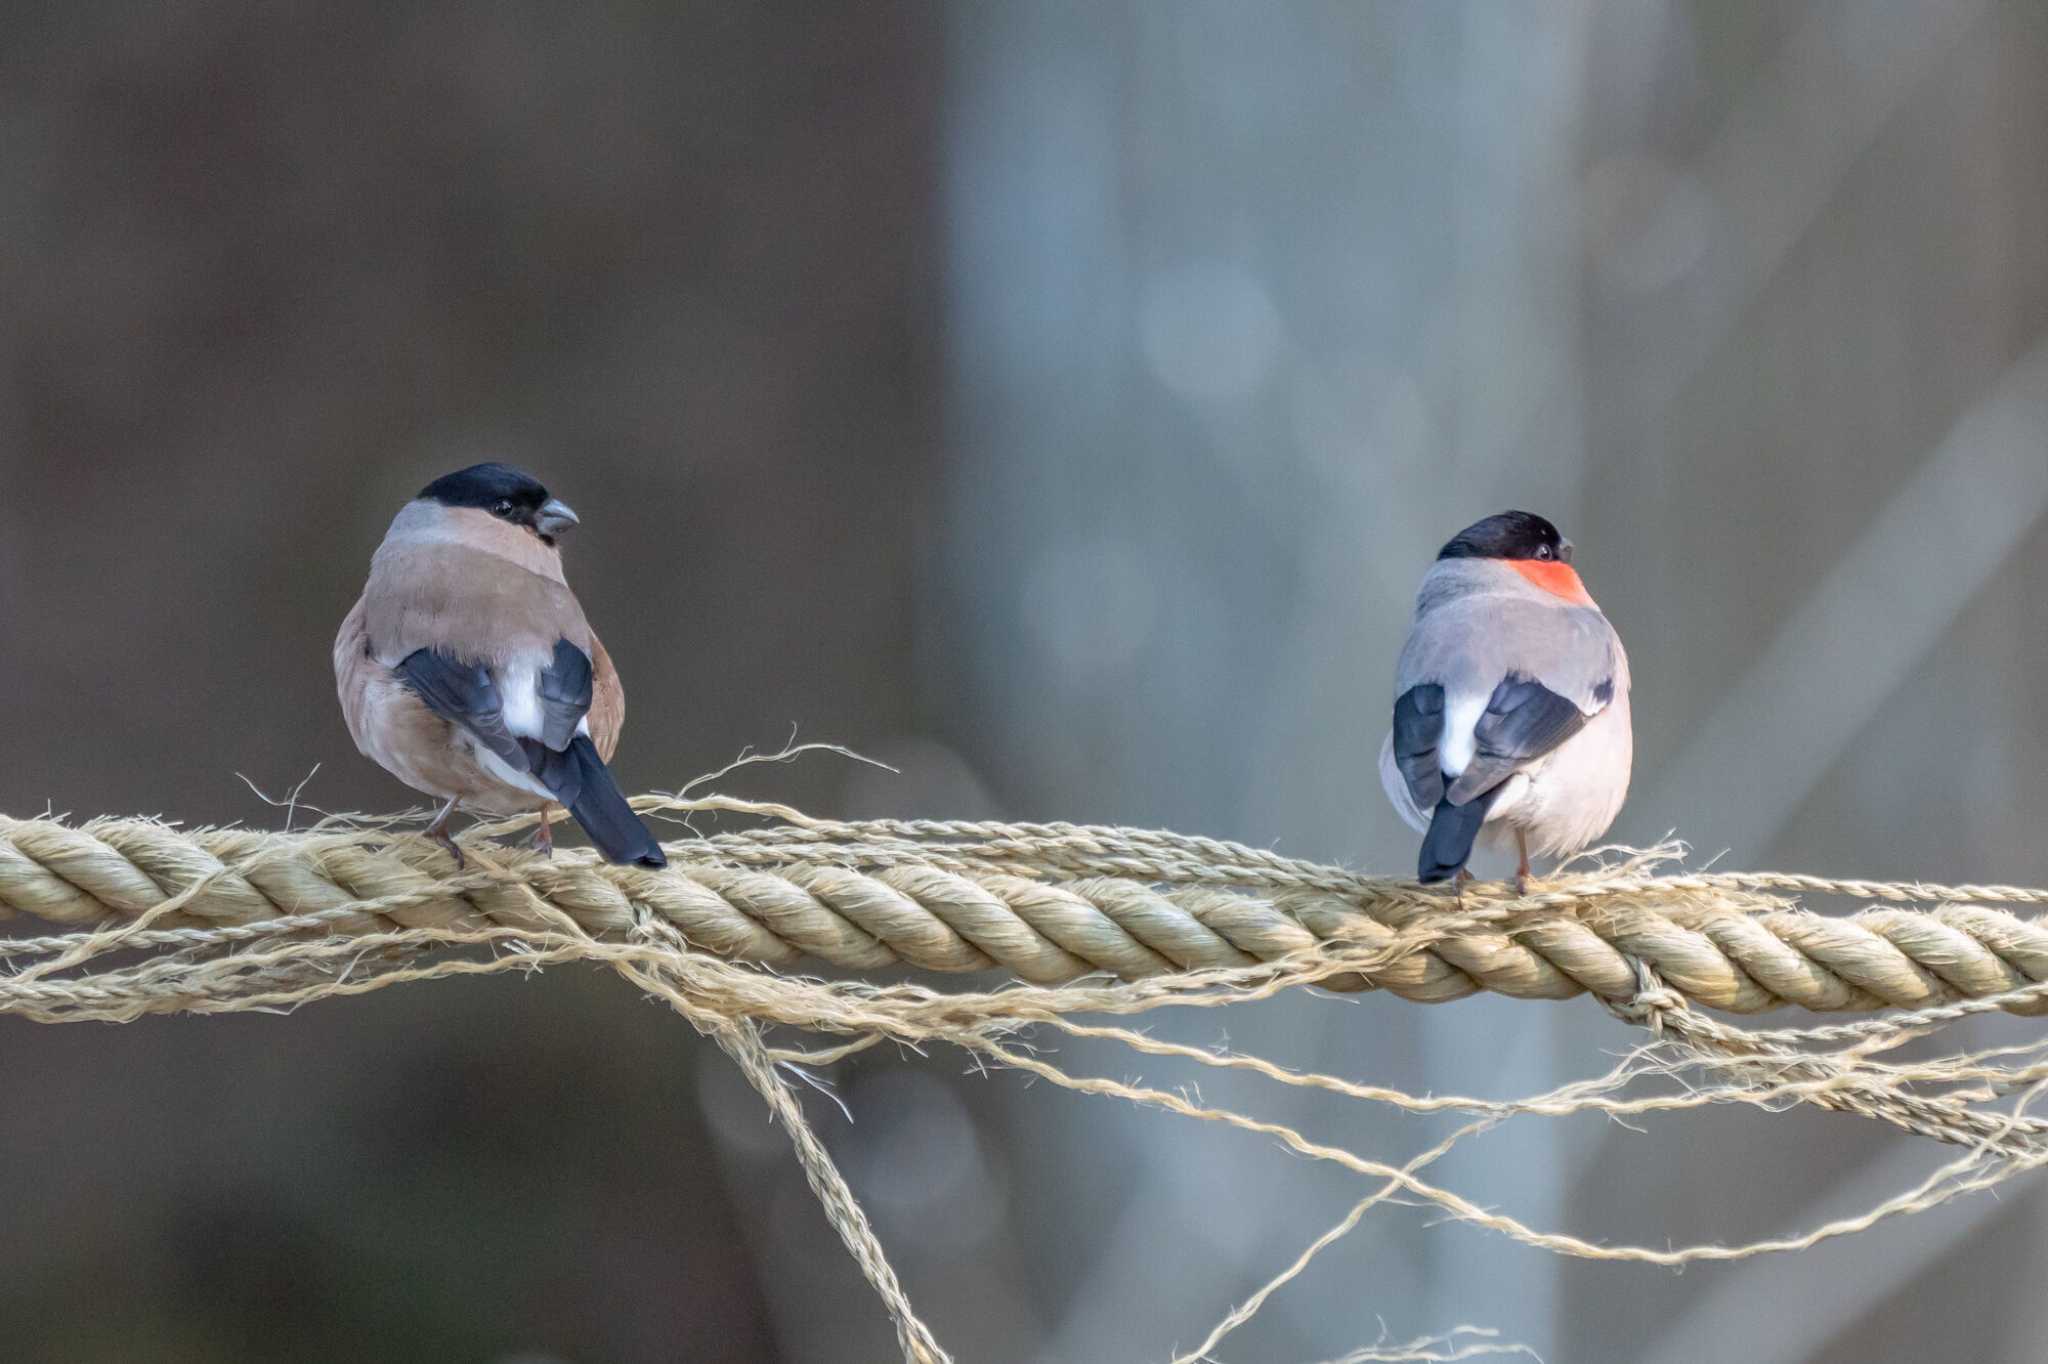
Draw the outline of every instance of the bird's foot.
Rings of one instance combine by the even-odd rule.
[[[465,868],[466,860],[462,851],[448,831],[448,825],[455,811],[456,802],[451,799],[424,832],[426,836],[442,846],[450,854],[459,872]]]
[[[554,849],[554,843],[552,834],[551,811],[544,807],[540,815],[540,824],[532,839],[532,847],[544,857],[551,860]]]
[[[451,856],[458,871],[466,869],[466,859],[460,847],[445,830],[429,830],[427,835],[443,847]]]

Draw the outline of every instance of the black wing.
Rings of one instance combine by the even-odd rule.
[[[434,712],[464,727],[517,770],[541,773],[544,755],[565,753],[590,706],[593,693],[592,665],[589,656],[566,640],[560,640],[549,667],[538,672],[536,683],[542,712],[542,733],[538,736],[513,735],[506,726],[502,693],[492,672],[482,665],[461,663],[433,649],[421,649],[403,659],[395,668],[403,682]]]
[[[1529,678],[1511,672],[1496,688],[1474,728],[1476,754],[1444,795],[1453,805],[1463,805],[1498,786],[1523,765],[1553,750],[1585,726],[1589,717],[1572,701]]]
[[[590,706],[593,693],[593,676],[591,658],[564,639],[556,647],[553,663],[537,675],[537,689],[541,705],[543,735],[539,738],[520,738],[529,768],[564,806],[575,807],[581,797],[586,777],[585,766],[574,754],[579,727]]]
[[[547,749],[556,752],[566,751],[591,706],[593,697],[593,668],[590,656],[563,638],[556,643],[552,665],[537,676],[543,715],[542,742]]]
[[[433,649],[418,649],[399,662],[394,669],[403,683],[435,713],[463,727],[517,771],[531,771],[527,748],[505,726],[502,695],[489,669],[481,665],[461,663]]]
[[[1392,726],[1392,746],[1396,762],[1418,810],[1428,811],[1442,798],[1444,785],[1439,762],[1439,746],[1443,722],[1444,690],[1440,684],[1420,684],[1402,695],[1395,703]]]

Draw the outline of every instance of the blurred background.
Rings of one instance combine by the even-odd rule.
[[[1638,777],[1618,838],[1688,838],[1699,861],[1880,877],[2048,882],[2037,812],[2048,804],[2048,8],[2023,0],[1498,3],[498,4],[13,3],[0,47],[0,811],[282,823],[243,781],[329,809],[399,809],[414,797],[353,751],[334,705],[327,648],[391,513],[433,475],[487,457],[529,466],[582,513],[569,572],[629,685],[622,783],[667,788],[796,732],[893,762],[896,777],[821,755],[729,784],[826,814],[1044,818],[1164,825],[1387,872],[1415,856],[1372,771],[1414,584],[1441,541],[1477,516],[1520,505],[1559,521],[1634,659]],[[48,1360],[838,1361],[893,1358],[888,1323],[813,1203],[781,1133],[712,1046],[610,977],[568,970],[390,991],[301,1013],[0,1031],[13,1099],[0,1116],[0,1312],[13,1358]],[[962,1056],[866,1054],[831,1073],[855,1120],[807,1099],[927,1319],[963,1361],[1163,1360],[1280,1268],[1361,1191],[1256,1139],[966,1070]],[[2026,1183],[1802,1255],[1670,1273],[1554,1260],[1407,1208],[1381,1208],[1222,1350],[1230,1360],[1313,1360],[1475,1321],[1560,1361],[2033,1359],[2048,1210]],[[1438,1167],[1454,1188],[1542,1227],[1652,1244],[1772,1235],[1878,1202],[1943,1158],[1842,1118],[1710,1113],[1633,1132],[1593,1118],[1510,1127]],[[1510,1097],[1601,1069],[1631,1036],[1595,1006],[1298,995],[1221,1017],[1153,1020],[1161,1033],[1386,1084]],[[1441,1126],[1151,1065],[1146,1080],[1185,1083],[1391,1160],[1423,1150]],[[1122,1077],[1133,1059],[1064,1043],[1063,1065]]]

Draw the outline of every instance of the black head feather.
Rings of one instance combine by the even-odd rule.
[[[495,512],[500,504],[509,504],[512,509],[538,510],[550,498],[547,489],[537,480],[523,471],[500,463],[481,463],[444,476],[427,485],[418,495],[419,499],[432,500],[449,507],[478,508]]]
[[[563,510],[557,502],[550,513],[551,496],[545,486],[524,471],[499,463],[483,463],[443,476],[422,489],[419,498],[453,508],[477,509],[534,532],[544,542],[553,546],[557,534],[575,522],[572,515],[565,522],[558,513]]]
[[[1570,562],[1573,547],[1547,519],[1528,512],[1512,510],[1482,519],[1463,530],[1443,547],[1437,558],[1550,559]]]

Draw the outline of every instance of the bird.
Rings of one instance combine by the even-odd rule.
[[[372,558],[367,582],[336,636],[332,661],[344,720],[358,749],[405,784],[444,803],[426,832],[462,866],[464,855],[447,830],[456,809],[493,814],[541,813],[534,846],[552,856],[552,807],[564,806],[609,862],[654,867],[667,865],[660,843],[627,803],[608,769],[624,718],[624,691],[612,661],[565,581],[559,541],[580,519],[532,475],[500,463],[482,463],[436,478],[400,509]]]
[[[1533,856],[1563,856],[1582,850],[1607,831],[1626,800],[1633,757],[1629,662],[1620,639],[1572,566],[1573,544],[1541,515],[1514,510],[1483,518],[1448,540],[1421,581],[1411,628],[1396,664],[1392,721],[1378,758],[1382,785],[1402,820],[1423,834],[1417,875],[1424,884],[1451,880],[1462,891],[1475,843],[1518,849],[1517,892],[1527,894]]]

